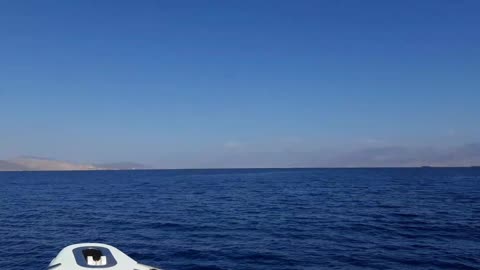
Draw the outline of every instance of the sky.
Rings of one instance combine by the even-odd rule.
[[[480,0],[329,1],[88,1],[21,1],[0,1],[0,160],[23,155],[39,156],[85,163],[128,161],[139,162],[160,168],[360,166],[459,165],[480,164],[480,23]]]

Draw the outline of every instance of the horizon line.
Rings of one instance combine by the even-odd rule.
[[[110,171],[150,171],[193,170],[291,170],[314,169],[439,169],[472,168],[480,168],[480,165],[462,166],[444,166],[427,165],[423,166],[361,166],[331,167],[240,167],[218,168],[154,168],[132,169],[97,169],[75,170],[0,170],[0,173],[5,172],[79,172]]]

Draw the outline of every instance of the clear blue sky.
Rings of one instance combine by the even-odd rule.
[[[308,166],[335,153],[382,147],[404,147],[413,149],[458,147],[480,141],[480,1],[426,1],[88,1],[0,1],[0,160],[25,154],[84,162],[136,161],[162,167]]]

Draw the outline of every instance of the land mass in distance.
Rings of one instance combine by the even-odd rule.
[[[0,171],[74,171],[97,170],[125,170],[146,169],[149,168],[142,164],[131,162],[103,163],[105,164],[81,164],[72,162],[36,157],[25,156],[6,160],[0,160]]]

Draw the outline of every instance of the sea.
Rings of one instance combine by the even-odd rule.
[[[115,246],[139,262],[168,270],[226,269],[237,270],[352,269],[480,269],[480,168],[430,168],[339,169],[248,169],[180,170],[94,171],[62,172],[0,172],[0,270],[31,270],[46,269],[49,263],[64,246],[84,242],[100,242]]]

